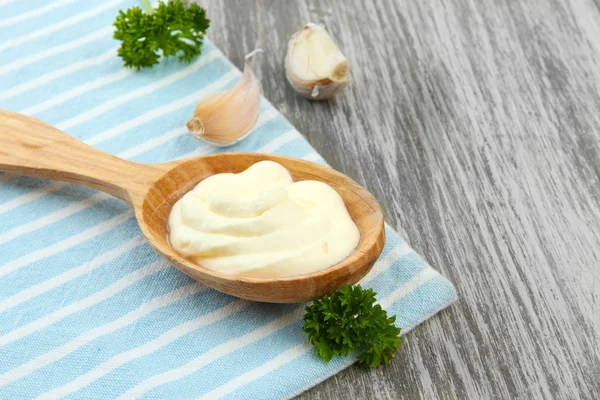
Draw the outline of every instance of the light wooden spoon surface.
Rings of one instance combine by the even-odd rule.
[[[237,297],[264,302],[287,303],[308,301],[330,293],[342,287],[347,283],[354,284],[368,273],[381,253],[385,240],[383,216],[376,200],[370,193],[345,175],[315,163],[284,156],[253,153],[228,153],[185,159],[159,164],[142,164],[129,161],[107,154],[71,137],[57,129],[37,119],[0,109],[0,171],[73,183],[93,188],[121,199],[133,208],[139,225],[149,244],[156,252],[186,274],[210,287]],[[223,172],[240,173],[253,164],[263,160],[270,160],[280,164],[289,170],[295,180],[317,180],[329,184],[342,196],[352,218],[360,230],[361,238],[355,251],[339,263],[327,269],[305,275],[283,278],[251,278],[224,274],[204,267],[180,255],[169,246],[167,239],[167,220],[173,204],[207,176]]]

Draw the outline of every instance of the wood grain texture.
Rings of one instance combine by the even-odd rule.
[[[448,399],[551,398],[555,399],[600,398],[600,144],[600,2],[588,0],[376,0],[287,1],[199,0],[212,20],[209,36],[239,68],[243,66],[243,56],[258,45],[267,51],[254,61],[265,95],[308,139],[332,166],[365,185],[381,202],[386,218],[421,255],[456,284],[460,301],[410,333],[392,366],[370,372],[355,365],[303,395],[303,399],[363,399],[367,398]],[[335,101],[314,104],[296,95],[286,82],[282,65],[288,37],[308,21],[325,24],[349,59],[353,83]]]
[[[148,242],[154,250],[183,272],[206,285],[234,296],[257,301],[281,303],[306,302],[331,293],[349,283],[354,285],[369,272],[382,251],[385,243],[384,221],[380,206],[371,194],[351,179],[332,169],[312,162],[279,155],[248,153],[225,153],[185,159],[159,164],[140,164],[109,155],[86,144],[37,119],[10,111],[0,110],[0,170],[20,174],[74,183],[100,190],[124,200],[133,208],[139,225]],[[340,194],[361,235],[359,243],[351,254],[330,268],[304,275],[278,278],[265,278],[229,275],[205,267],[176,252],[168,242],[168,219],[173,205],[202,180],[214,174],[243,172],[255,163],[266,160],[275,162],[285,167],[296,181],[315,180],[325,182]]]
[[[0,109],[0,170],[16,174],[32,176],[82,185],[99,190],[123,200],[135,208],[140,207],[146,193],[152,184],[166,172],[177,165],[177,163],[146,165],[128,161],[103,152],[76,139],[38,119],[14,112]]]
[[[177,161],[178,165],[159,179],[148,191],[141,207],[136,207],[138,222],[150,244],[155,250],[183,272],[206,285],[235,296],[256,301],[282,303],[305,302],[321,297],[343,287],[348,283],[353,284],[359,281],[370,271],[383,249],[385,242],[384,222],[381,209],[373,196],[367,191],[349,178],[331,169],[315,163],[279,155],[248,153],[222,153],[213,155]],[[202,180],[211,175],[222,173],[240,173],[256,163],[265,160],[274,161],[285,167],[296,181],[307,180],[318,180],[326,183],[335,189],[343,198],[350,215],[360,231],[361,237],[356,249],[346,258],[327,269],[300,276],[273,278],[254,277],[230,275],[209,269],[179,254],[171,248],[167,240],[168,230],[168,218],[174,204],[185,194],[191,190]]]

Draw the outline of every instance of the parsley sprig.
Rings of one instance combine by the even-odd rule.
[[[116,29],[113,36],[114,38],[122,41],[118,54],[124,61],[124,66],[139,69],[153,66],[159,63],[160,57],[176,56],[180,62],[189,62],[201,53],[201,47],[204,35],[209,26],[210,22],[206,17],[205,10],[191,2],[187,8],[181,0],[169,0],[168,3],[160,2],[154,11],[149,5],[148,0],[141,0],[147,12],[136,6],[130,8],[126,11],[120,10],[114,24]]]
[[[348,285],[332,294],[313,301],[312,305],[307,307],[304,319],[303,331],[307,333],[309,341],[314,347],[318,357],[328,362],[335,356],[346,356],[357,350],[362,351],[358,358],[360,362],[374,368],[383,363],[387,366],[394,356],[402,341],[399,335],[401,329],[394,325],[396,316],[388,317],[386,313],[376,301],[376,293],[371,289],[362,289],[361,285],[353,286]]]

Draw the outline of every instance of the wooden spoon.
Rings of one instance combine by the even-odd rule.
[[[381,253],[385,242],[383,217],[376,199],[357,183],[340,173],[317,164],[289,157],[254,153],[239,153],[219,154],[158,164],[142,164],[124,160],[102,152],[75,139],[40,120],[0,109],[0,170],[20,174],[74,183],[97,189],[123,200],[133,208],[141,230],[154,250],[186,274],[208,286],[237,297],[258,301],[284,303],[308,301],[330,293],[342,287],[347,283],[354,284],[368,273]],[[317,180],[327,183],[340,193],[361,234],[360,242],[354,252],[341,262],[327,269],[306,275],[283,278],[255,278],[223,274],[204,267],[180,255],[169,246],[167,239],[167,219],[173,204],[202,180],[211,175],[224,172],[238,173],[261,160],[272,160],[286,167],[296,180]]]

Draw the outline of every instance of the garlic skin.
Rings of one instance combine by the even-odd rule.
[[[287,79],[296,92],[305,97],[312,100],[324,100],[332,98],[350,83],[348,62],[326,30],[320,26],[308,22],[302,30],[293,34],[289,42],[285,63]]]
[[[260,98],[261,93],[260,84],[248,59],[262,49],[257,49],[246,56],[243,77],[234,87],[228,90],[209,95],[201,100],[197,105],[194,111],[193,118],[188,121],[186,125],[191,134],[197,138],[219,147],[225,147],[235,144],[250,134],[259,116]]]

